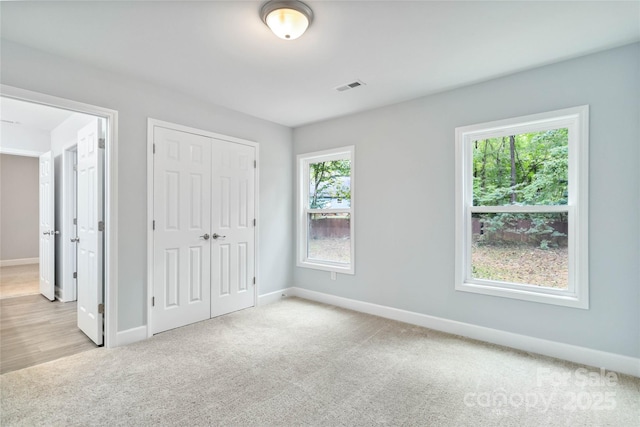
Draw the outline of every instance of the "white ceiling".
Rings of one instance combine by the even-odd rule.
[[[292,127],[406,100],[640,40],[640,1],[613,2],[581,1],[516,1],[305,1],[314,11],[314,21],[307,33],[297,40],[285,41],[276,38],[261,21],[258,13],[262,2],[252,1],[170,2],[4,2],[0,4],[2,37],[6,39],[116,72],[130,75],[165,86],[205,101]],[[366,86],[338,93],[334,88],[357,79],[365,82]]]
[[[0,118],[2,122],[23,128],[33,129],[46,132],[50,132],[71,116],[74,112],[48,106],[11,99],[10,98],[0,97]]]

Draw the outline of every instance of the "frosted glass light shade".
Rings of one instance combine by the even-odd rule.
[[[270,1],[264,4],[261,10],[261,16],[263,21],[272,31],[278,37],[285,40],[293,40],[299,37],[304,33],[311,23],[313,12],[308,6],[301,2],[296,0],[292,1]]]
[[[266,23],[277,37],[287,40],[292,40],[301,36],[307,29],[309,24],[308,20],[302,13],[292,9],[277,9],[270,13],[266,18]]]

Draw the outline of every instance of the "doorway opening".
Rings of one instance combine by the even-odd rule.
[[[0,148],[3,158],[29,158],[38,163],[38,222],[36,226],[38,252],[33,256],[18,258],[13,254],[0,253],[2,269],[12,268],[12,263],[24,263],[23,268],[31,272],[31,281],[37,276],[38,292],[54,302],[50,303],[40,295],[27,295],[28,301],[20,301],[14,298],[3,300],[2,326],[9,324],[16,327],[12,332],[16,340],[3,336],[3,350],[10,350],[12,354],[3,355],[3,362],[14,359],[26,342],[38,341],[27,335],[39,334],[27,325],[21,325],[6,317],[25,309],[38,311],[37,317],[63,316],[58,323],[64,324],[67,333],[45,333],[60,346],[64,346],[64,340],[81,330],[97,345],[115,346],[116,326],[115,288],[113,281],[116,260],[115,247],[116,226],[115,193],[116,172],[114,159],[116,143],[117,112],[2,85],[0,94],[3,139]],[[25,356],[35,364],[47,361],[47,357],[59,358],[70,354],[55,351],[50,355]],[[89,330],[81,324],[82,310],[86,305],[85,315],[90,321]],[[95,251],[82,247],[82,239],[89,243],[93,238]],[[77,341],[66,350],[88,348]],[[4,285],[8,278],[4,274],[1,278]],[[86,163],[94,153],[94,162]],[[94,129],[93,133],[87,131],[87,127]],[[84,230],[85,240],[80,236]]]

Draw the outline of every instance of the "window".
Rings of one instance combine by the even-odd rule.
[[[588,202],[588,105],[551,112],[457,128],[456,135],[456,290],[588,309]]]
[[[349,146],[330,150],[298,155],[298,266],[350,274],[354,274],[354,207],[353,203],[354,189],[354,146]]]

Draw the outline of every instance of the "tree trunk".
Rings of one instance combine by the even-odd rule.
[[[511,204],[515,204],[516,200],[516,194],[515,190],[516,184],[516,173],[515,150],[515,135],[509,136],[510,149],[511,171]]]
[[[317,207],[317,203],[318,191],[320,184],[323,180],[326,172],[325,162],[323,162],[315,165],[313,172],[314,172],[314,189],[312,201],[311,206],[315,208]]]
[[[483,196],[486,190],[486,180],[487,158],[487,150],[490,143],[490,139],[486,139],[485,142],[483,154],[482,165],[481,187]]]

